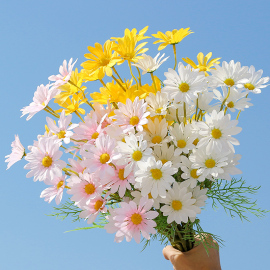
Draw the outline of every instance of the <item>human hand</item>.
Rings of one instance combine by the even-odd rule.
[[[207,255],[204,245],[201,243],[189,251],[185,252],[182,252],[176,249],[171,246],[166,246],[163,250],[163,254],[166,260],[170,260],[175,270],[221,270],[219,254],[218,245],[216,241],[209,237],[205,240],[212,246],[216,246],[216,248],[208,248],[209,254]]]

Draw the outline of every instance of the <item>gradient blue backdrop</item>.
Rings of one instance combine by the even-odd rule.
[[[177,48],[179,57],[189,57],[195,60],[198,52],[207,53],[212,50],[214,57],[220,57],[227,62],[231,60],[240,61],[242,65],[254,65],[256,70],[263,69],[265,77],[270,75],[269,60],[269,1],[231,1],[183,1],[179,0],[163,1],[106,1],[72,1],[68,0],[51,1],[6,1],[2,0],[0,5],[1,61],[0,70],[1,102],[1,158],[0,169],[1,173],[0,198],[1,211],[0,224],[0,270],[31,270],[60,269],[70,270],[77,269],[102,270],[106,269],[155,270],[173,269],[170,263],[162,257],[162,247],[159,242],[154,242],[144,252],[140,252],[143,246],[133,242],[113,243],[114,235],[108,234],[103,230],[84,231],[63,233],[68,230],[87,225],[84,221],[76,224],[69,219],[62,221],[46,216],[51,213],[54,202],[50,205],[38,197],[45,187],[44,183],[35,183],[24,175],[28,172],[23,169],[25,161],[21,161],[7,171],[4,156],[10,153],[10,144],[14,138],[14,133],[19,135],[24,146],[31,145],[36,136],[44,132],[45,112],[40,113],[27,122],[24,117],[20,119],[20,109],[30,103],[37,86],[48,82],[48,75],[57,74],[59,66],[65,59],[78,58],[78,63],[85,61],[83,56],[87,51],[87,46],[93,46],[95,42],[103,43],[112,36],[122,36],[125,28],[135,28],[139,30],[148,25],[148,35],[162,31],[190,27],[195,33],[187,37]],[[222,270],[241,269],[269,269],[269,215],[262,220],[250,215],[251,222],[241,222],[238,218],[232,219],[221,209],[216,212],[212,210],[210,202],[200,216],[204,230],[220,235],[225,241],[225,247],[220,249]],[[262,185],[256,197],[259,206],[265,209],[270,209],[269,196],[269,116],[270,112],[269,99],[269,87],[260,95],[250,95],[255,106],[241,113],[239,126],[244,129],[237,137],[242,144],[235,150],[242,155],[240,168],[248,185]],[[148,40],[150,49],[148,53],[153,56],[157,54],[157,46],[152,44],[153,40]],[[97,91],[98,87],[88,84],[88,92]],[[168,55],[172,55],[172,47],[168,47],[163,51]],[[173,66],[173,56],[163,68]]]

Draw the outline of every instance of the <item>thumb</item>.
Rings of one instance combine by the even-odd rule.
[[[166,260],[171,260],[171,256],[172,257],[176,255],[180,255],[182,252],[177,250],[171,246],[169,245],[170,246],[166,246],[163,250],[163,255]]]

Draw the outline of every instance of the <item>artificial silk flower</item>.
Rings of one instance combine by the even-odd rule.
[[[169,57],[162,59],[163,58],[165,54],[164,54],[159,58],[158,58],[160,54],[159,52],[153,59],[151,56],[144,54],[142,54],[143,58],[144,59],[139,59],[135,64],[131,64],[143,70],[142,75],[146,74],[147,73],[151,73],[158,69],[161,65],[161,64],[165,62]]]
[[[8,162],[7,166],[7,170],[8,169],[14,164],[18,161],[22,159],[26,154],[25,153],[25,149],[21,143],[18,135],[15,135],[15,139],[11,144],[12,150],[11,154],[10,154],[4,157],[6,158],[5,162]]]
[[[71,58],[68,63],[68,65],[66,60],[63,61],[63,65],[59,67],[59,74],[57,75],[52,75],[48,78],[50,81],[54,81],[55,88],[56,87],[58,87],[67,83],[68,83],[69,80],[71,76],[72,70],[74,66],[77,61],[77,60],[73,63],[72,64],[73,59]]]

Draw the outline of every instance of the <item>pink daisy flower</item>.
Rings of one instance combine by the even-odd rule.
[[[77,61],[77,60],[72,64],[73,59],[71,58],[69,61],[68,66],[66,60],[63,61],[63,66],[60,66],[59,69],[59,73],[61,74],[56,75],[52,75],[49,77],[47,78],[51,81],[55,81],[54,84],[54,85],[58,87],[67,83],[69,80],[70,79],[73,67]]]
[[[79,177],[75,175],[73,175],[67,180],[69,189],[66,193],[73,195],[70,199],[76,203],[74,204],[81,208],[84,206],[89,204],[91,200],[92,200],[96,197],[100,196],[103,190],[98,178],[93,174],[83,173],[84,174],[79,174]]]
[[[96,140],[96,145],[85,145],[84,150],[81,154],[87,159],[82,163],[86,168],[86,172],[93,173],[97,174],[101,179],[114,176],[115,172],[114,167],[110,165],[114,159],[118,157],[116,150],[115,151],[116,146],[116,142],[107,135],[101,134]]]
[[[46,117],[46,120],[48,124],[48,126],[51,132],[57,135],[59,139],[63,140],[66,144],[69,144],[70,142],[70,138],[73,134],[72,129],[78,126],[77,124],[70,124],[72,118],[72,114],[70,114],[67,116],[65,116],[65,111],[64,109],[61,113],[60,118],[58,121],[58,127],[54,122],[52,118]]]
[[[68,160],[71,166],[70,169],[78,173],[83,173],[85,169],[85,167],[81,164],[82,162],[81,160],[77,160],[77,161],[73,159],[69,158]]]
[[[102,213],[106,213],[107,211],[107,207],[106,209],[105,205],[107,201],[106,198],[107,198],[109,194],[108,193],[105,195],[105,199],[100,196],[97,197],[90,201],[89,205],[83,206],[83,210],[79,215],[80,218],[84,218],[87,219],[87,223],[90,224],[92,224],[93,223],[100,212]]]
[[[148,122],[147,116],[151,113],[146,111],[147,105],[147,103],[143,100],[139,100],[139,97],[136,97],[133,103],[130,99],[126,99],[126,104],[124,104],[120,102],[118,104],[119,109],[115,110],[115,114],[114,119],[116,119],[115,124],[122,126],[124,126],[124,132],[126,132],[133,129],[134,127],[138,131],[143,131],[143,125],[147,124]]]
[[[128,203],[122,202],[120,204],[121,208],[116,208],[112,213],[113,217],[109,219],[109,223],[104,227],[108,233],[116,231],[115,227],[118,228],[116,232],[115,241],[120,243],[125,237],[127,242],[130,242],[133,237],[137,243],[140,243],[141,233],[144,238],[150,240],[150,234],[155,234],[156,230],[153,228],[156,226],[156,222],[152,220],[158,216],[158,212],[154,211],[150,211],[153,205],[154,201],[143,197],[140,201],[138,206],[133,200]]]
[[[27,106],[22,109],[21,108],[22,114],[21,118],[22,117],[27,114],[29,114],[26,120],[30,120],[36,113],[44,109],[48,104],[50,100],[58,94],[59,90],[55,88],[53,88],[49,89],[50,85],[48,83],[45,87],[42,83],[39,87],[38,85],[36,92],[34,93],[33,102],[28,105],[30,106]]]
[[[11,144],[12,150],[11,154],[10,154],[4,157],[6,158],[5,162],[8,162],[7,169],[8,169],[14,164],[18,161],[22,159],[26,154],[25,153],[25,149],[21,143],[18,135],[15,135],[15,139]]]
[[[40,198],[45,198],[44,200],[48,202],[49,204],[55,197],[55,201],[57,205],[59,205],[62,199],[63,193],[65,186],[65,180],[66,176],[64,175],[62,176],[53,178],[49,183],[53,185],[53,186],[50,187],[43,190],[40,196]]]
[[[30,169],[30,172],[27,173],[26,177],[34,177],[34,181],[43,181],[47,179],[51,180],[56,176],[60,177],[62,174],[62,168],[66,167],[66,162],[59,160],[63,153],[59,149],[59,142],[56,136],[51,137],[39,137],[37,143],[29,148],[31,152],[27,154],[25,158],[29,163],[24,166],[25,169]]]

